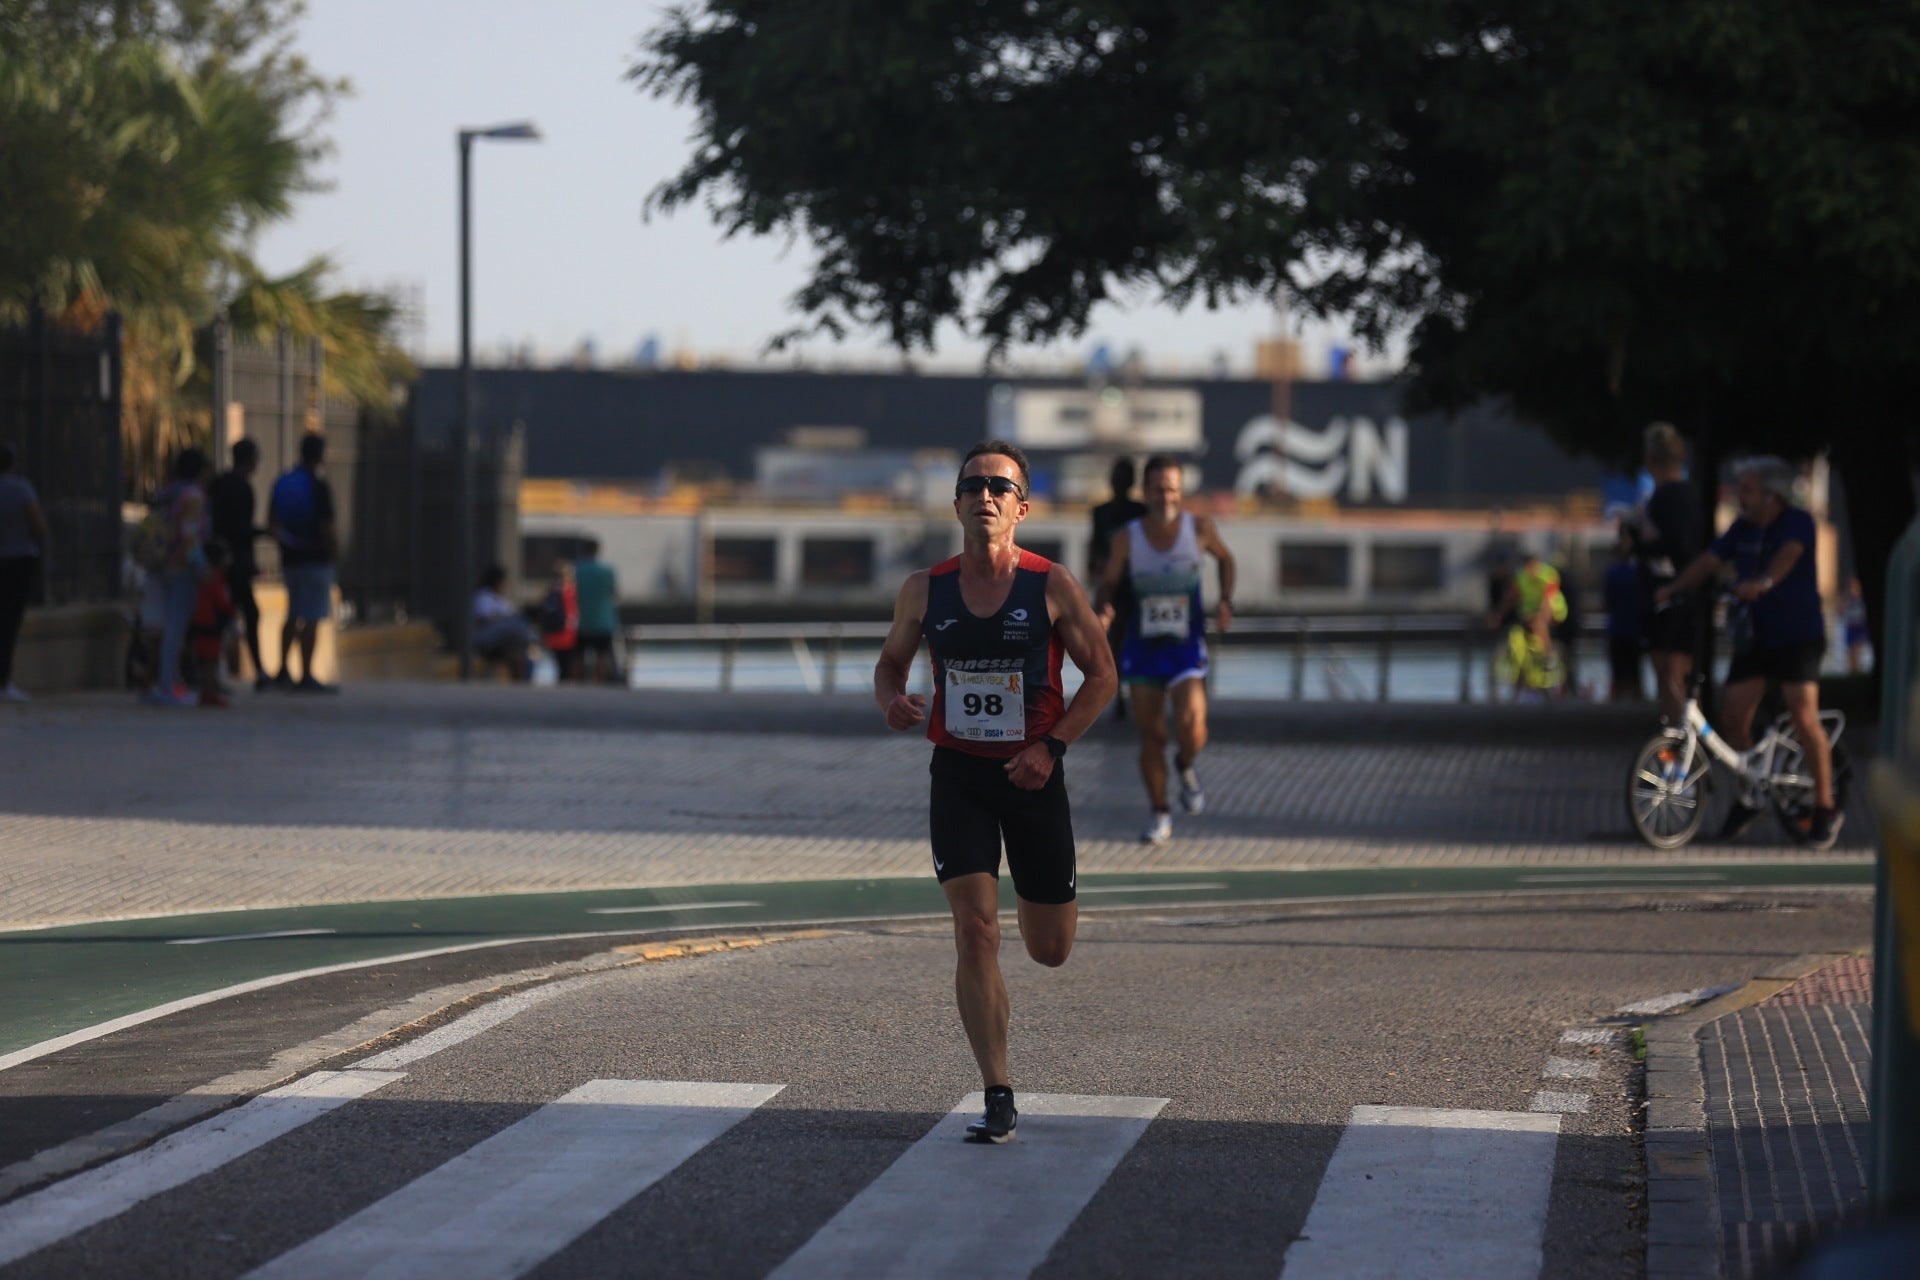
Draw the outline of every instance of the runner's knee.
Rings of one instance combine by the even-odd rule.
[[[997,956],[1001,940],[1001,932],[997,916],[964,912],[955,916],[955,933],[956,947],[961,960],[969,965],[982,963]]]
[[[1034,961],[1046,967],[1056,968],[1065,964],[1071,952],[1073,940],[1070,936],[1026,937],[1024,941],[1027,952]]]

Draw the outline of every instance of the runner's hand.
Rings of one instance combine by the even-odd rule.
[[[1219,632],[1226,633],[1229,629],[1232,617],[1232,606],[1227,600],[1220,600],[1217,605],[1217,628]]]
[[[1116,615],[1115,607],[1111,604],[1101,606],[1098,612],[1098,621],[1103,630],[1110,629]]]
[[[887,705],[885,716],[888,727],[895,731],[902,731],[925,721],[925,696],[914,694],[898,694]]]
[[[1044,787],[1050,779],[1055,764],[1052,754],[1045,741],[1036,741],[1029,744],[1008,760],[1004,766],[1010,780],[1016,787],[1024,790],[1035,791]]]

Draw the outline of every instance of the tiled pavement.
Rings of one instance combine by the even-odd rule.
[[[1722,1236],[1723,1274],[1730,1277],[1766,1276],[1822,1228],[1858,1214],[1865,1201],[1865,1162],[1871,1007],[1867,1001],[1872,961],[1854,956],[1826,966],[1764,1002],[1706,1023],[1698,1033],[1705,1083],[1707,1130]]]
[[[870,707],[751,696],[647,704],[612,691],[548,700],[513,690],[378,687],[323,701],[243,698],[234,712],[157,711],[106,698],[51,700],[0,719],[0,928],[183,910],[636,885],[910,874],[925,868],[925,742],[880,731]],[[1067,763],[1084,868],[1093,871],[1361,866],[1583,865],[1803,855],[1771,828],[1732,847],[1702,842],[1677,855],[1657,855],[1631,839],[1622,814],[1622,770],[1640,727],[1611,718],[1511,719],[1508,732],[1466,707],[1382,714],[1360,709],[1302,722],[1222,707],[1223,733],[1202,761],[1210,801],[1204,817],[1176,820],[1176,841],[1156,848],[1133,841],[1145,814],[1130,736],[1111,722],[1073,748]],[[1868,821],[1857,812],[1838,858],[1864,854]]]

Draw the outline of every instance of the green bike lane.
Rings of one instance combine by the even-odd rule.
[[[0,933],[0,1070],[117,1022],[133,1025],[165,1010],[327,971],[467,950],[598,935],[619,936],[945,915],[944,899],[929,877],[745,883],[357,903],[166,916]],[[1874,867],[1869,859],[1825,862],[1667,863],[1636,866],[1507,866],[1167,872],[1084,876],[1080,886],[1083,909],[1235,907],[1398,896],[1847,887],[1872,885]],[[1003,880],[1003,904],[1012,908],[1011,885]]]

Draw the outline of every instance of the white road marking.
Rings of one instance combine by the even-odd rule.
[[[1582,1114],[1588,1112],[1591,1100],[1589,1095],[1569,1092],[1542,1091],[1535,1094],[1529,1109],[1536,1112]]]
[[[1724,882],[1727,878],[1726,874],[1709,872],[1693,873],[1638,873],[1627,870],[1612,873],[1578,874],[1523,874],[1516,878],[1519,883],[1553,884],[1558,883],[1608,883],[1620,881],[1647,882]]]
[[[763,905],[759,901],[724,901],[620,907],[590,908],[586,913],[592,915],[615,915],[757,907]]]
[[[300,929],[168,940],[168,945],[196,945],[269,939],[332,935],[338,932],[333,928]]]
[[[531,1007],[549,1000],[578,984],[580,978],[539,987],[499,998],[408,1043],[372,1055],[353,1064],[356,1069],[392,1069],[406,1066],[465,1041],[500,1024]]]
[[[1657,1015],[1682,1006],[1701,1002],[1733,989],[1727,985],[1664,994],[1622,1006],[1615,1012],[1625,1015]]]
[[[0,1265],[4,1265],[122,1213],[145,1200],[209,1172],[341,1106],[405,1077],[403,1072],[321,1071],[164,1138],[154,1145],[68,1179],[0,1207]]]
[[[365,959],[271,975],[168,1002],[52,1038],[0,1056],[0,1071],[161,1018],[236,996],[312,977],[463,952],[540,942],[620,935],[621,930],[504,938],[481,942],[383,955]]]
[[[531,1270],[713,1141],[786,1086],[760,1084],[595,1080],[581,1086],[321,1234],[249,1274],[262,1280],[294,1278],[459,1276],[466,1280],[509,1280]]]
[[[1418,1276],[1428,1280],[1536,1280],[1560,1123],[1559,1115],[1402,1107],[1356,1106],[1318,1189],[1301,1236],[1288,1251],[1283,1270],[1285,1280],[1342,1280],[1362,1276]]]
[[[1549,1055],[1542,1072],[1543,1077],[1561,1079],[1594,1079],[1600,1075],[1600,1065],[1594,1062],[1584,1062]]]
[[[1227,884],[1220,882],[1188,883],[1112,886],[1080,887],[1077,892],[1082,895],[1104,894],[1152,893],[1182,891],[1217,890],[1228,888]]]
[[[772,1274],[782,1280],[901,1277],[913,1280],[989,1280],[1026,1276],[1037,1267],[1165,1105],[1167,1099],[1035,1094],[1017,1095],[1020,1123],[1015,1141],[996,1147],[963,1142],[964,1127],[984,1108],[983,1094],[968,1096]]]
[[[1620,1028],[1598,1027],[1573,1028],[1563,1032],[1559,1039],[1562,1044],[1589,1046],[1611,1044],[1620,1034]]]

